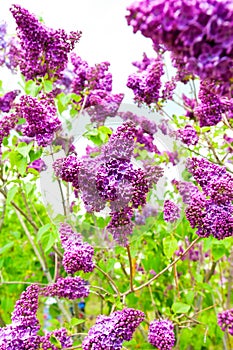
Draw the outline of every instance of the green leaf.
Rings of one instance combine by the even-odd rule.
[[[26,171],[27,165],[27,160],[23,155],[16,151],[12,151],[9,156],[9,159],[12,167],[16,166],[17,169],[20,174],[20,175],[24,175]]]
[[[28,80],[25,84],[25,92],[27,95],[31,95],[32,97],[36,97],[40,91],[41,90],[41,86],[36,83],[36,82],[32,80]]]
[[[54,347],[55,345],[57,349],[62,349],[62,346],[60,341],[53,335],[51,335],[49,339],[52,345],[53,343]]]
[[[45,224],[44,226],[40,227],[40,228],[37,233],[37,241],[40,241],[42,237],[44,234],[45,233],[51,228],[51,224],[49,223]]]
[[[194,291],[188,291],[187,295],[186,293],[185,296],[186,302],[190,305],[194,304],[193,303],[194,298],[195,294]]]
[[[174,304],[173,302],[172,308],[173,312],[178,314],[179,313],[187,313],[190,309],[191,306],[187,304],[180,302],[175,302]]]
[[[20,142],[17,148],[17,150],[22,156],[27,157],[29,153],[33,146],[33,143],[26,144],[25,142],[21,142],[21,144]]]
[[[163,238],[163,249],[164,253],[169,260],[173,255],[174,253],[178,248],[178,244],[175,238],[170,236],[166,236],[168,237]]]
[[[212,248],[212,254],[214,258],[215,261],[219,260],[221,258],[226,254],[226,250],[224,246],[224,245],[221,244],[217,245],[219,244],[214,244]]]
[[[7,198],[6,203],[7,205],[10,204],[11,200],[12,201],[18,190],[18,186],[16,185],[14,185],[14,186],[10,188],[7,194]]]
[[[26,119],[24,118],[19,118],[18,122],[16,123],[19,125],[21,125],[26,123]]]
[[[14,242],[10,242],[8,243],[2,247],[0,249],[0,254],[2,254],[11,248],[14,244]]]
[[[30,162],[34,162],[32,161],[39,159],[41,157],[42,153],[42,149],[36,151],[34,150],[30,150],[29,154],[30,160]]]
[[[84,319],[72,318],[70,323],[73,327],[83,323],[86,321]]]
[[[48,80],[44,80],[43,83],[43,85],[45,93],[49,93],[50,92],[53,90],[53,84],[52,82]]]
[[[115,263],[116,262],[115,259],[112,258],[108,259],[108,260],[106,264],[106,272],[113,271]]]

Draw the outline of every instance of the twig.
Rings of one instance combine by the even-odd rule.
[[[129,245],[126,246],[129,261],[130,269],[130,289],[132,293],[134,291],[133,282],[133,267],[131,254]]]
[[[37,282],[33,282],[19,281],[2,281],[1,279],[0,284],[0,285],[4,284],[9,285],[19,284],[30,285],[35,284],[39,286],[47,286],[47,284],[45,284]]]
[[[113,280],[109,274],[104,271],[97,265],[95,265],[96,269],[100,271],[108,280],[110,285],[115,293],[117,293],[118,296],[120,296],[120,293],[118,288]]]
[[[150,284],[155,280],[161,276],[161,275],[172,267],[187,254],[190,249],[199,241],[201,237],[197,237],[187,248],[182,254],[170,264],[161,271],[156,275],[148,281],[136,288],[134,288],[134,292],[142,289]],[[133,291],[129,290],[125,292],[121,295],[127,295],[131,293]]]

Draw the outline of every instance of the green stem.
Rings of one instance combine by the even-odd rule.
[[[138,291],[149,285],[158,278],[164,273],[172,267],[187,254],[190,249],[200,240],[200,237],[197,237],[187,248],[181,255],[170,264],[161,271],[156,275],[148,281],[136,288],[134,288],[134,292]],[[122,294],[123,297],[123,295],[127,295],[131,293],[132,293],[131,289]]]

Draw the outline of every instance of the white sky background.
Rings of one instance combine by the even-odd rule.
[[[131,62],[141,59],[144,51],[151,57],[155,56],[150,39],[146,39],[139,33],[133,34],[132,27],[128,26],[125,16],[128,12],[126,8],[135,0],[68,0],[64,1],[46,0],[0,0],[0,20],[6,21],[8,25],[8,32],[14,34],[16,26],[9,9],[12,4],[19,4],[38,16],[43,18],[46,26],[51,27],[55,29],[62,28],[67,31],[76,30],[81,30],[83,33],[79,43],[77,43],[75,52],[79,55],[91,65],[104,61],[111,62],[110,71],[113,75],[113,93],[119,93],[123,92],[126,96],[124,102],[132,102],[133,93],[126,86],[127,76],[136,70],[136,67],[132,66]]]

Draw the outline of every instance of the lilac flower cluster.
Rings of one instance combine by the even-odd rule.
[[[199,193],[199,190],[197,186],[190,182],[182,181],[172,180],[172,184],[175,186],[182,198],[183,203],[188,204],[190,203],[193,197],[194,196]]]
[[[40,336],[37,335],[38,330],[40,329],[39,322],[36,316],[36,314],[38,307],[38,303],[39,287],[36,285],[30,285],[21,295],[20,299],[16,303],[15,308],[12,314],[12,324],[8,325],[4,328],[0,328],[0,348],[4,350],[12,350],[16,349],[21,350],[27,349],[36,350],[39,348],[40,342]]]
[[[21,96],[20,101],[16,106],[16,113],[19,118],[25,118],[26,124],[22,125],[22,129],[23,135],[35,138],[39,146],[46,146],[52,143],[53,138],[56,131],[61,127],[61,123],[56,114],[56,108],[53,99],[43,96],[39,99],[32,97],[28,95],[23,95],[25,96]]]
[[[164,219],[166,222],[170,222],[172,223],[179,219],[180,215],[180,209],[175,203],[170,200],[165,200],[164,203]]]
[[[130,161],[134,151],[136,127],[132,122],[128,121],[119,126],[116,131],[111,136],[108,143],[103,146],[99,155],[95,157],[84,156],[80,159],[71,155],[63,159],[58,159],[54,164],[55,174],[60,177],[65,181],[72,182],[72,185],[80,192],[87,211],[98,211],[103,210],[108,203],[111,210],[110,215],[112,219],[107,228],[112,233],[115,238],[119,235],[119,240],[123,243],[122,238],[132,233],[133,226],[131,219],[133,214],[132,209],[140,206],[144,206],[146,202],[146,196],[149,190],[158,180],[162,175],[161,169],[157,166],[150,166],[144,169],[135,169]],[[127,241],[123,244],[126,245]]]
[[[49,296],[53,297],[56,296],[60,298],[67,298],[71,300],[72,300],[89,296],[89,286],[88,286],[86,281],[77,276],[74,277],[58,278],[56,282],[45,287],[40,289],[40,294],[45,296]]]
[[[170,350],[174,347],[175,343],[175,340],[174,327],[171,321],[169,320],[155,320],[150,323],[148,338],[149,343],[156,347],[160,350]]]
[[[16,22],[17,26],[18,36],[20,40],[21,48],[21,52],[19,64],[22,73],[25,77],[28,80],[46,76],[55,79],[61,76],[61,72],[65,69],[68,61],[68,55],[74,48],[75,43],[80,39],[81,33],[79,32],[71,32],[68,36],[63,29],[55,30],[48,28],[44,25],[33,15],[27,10],[18,5],[13,5],[10,10]]]
[[[51,332],[47,332],[44,336],[41,337],[41,349],[46,350],[57,350],[58,348],[54,345],[50,342],[51,336],[60,342],[59,347],[61,344],[62,349],[64,348],[68,348],[72,346],[73,342],[72,343],[72,339],[69,335],[68,337],[67,330],[64,328],[62,328]]]
[[[218,324],[223,331],[228,331],[230,335],[232,335],[233,337],[233,309],[231,309],[218,313]]]
[[[185,114],[188,118],[192,120],[196,120],[196,118],[194,114],[195,107],[197,106],[197,102],[196,99],[193,99],[188,97],[184,94],[182,94],[182,96],[184,107],[186,110],[186,114]],[[199,99],[201,96],[202,95],[199,95]]]
[[[55,337],[61,344],[62,348],[72,346],[72,338],[67,335],[67,330],[63,328],[48,333],[42,336],[38,335],[40,328],[39,322],[36,315],[38,308],[38,298],[43,290],[38,285],[32,284],[22,293],[20,299],[16,302],[14,310],[12,314],[12,323],[3,328],[0,328],[0,349],[3,350],[27,350],[49,349],[55,350],[59,348],[52,344],[50,340],[51,336]]]
[[[100,315],[97,317],[95,325],[89,330],[88,335],[84,339],[82,343],[83,350],[105,350],[110,349],[121,350],[123,341],[128,341],[132,339],[133,334],[138,326],[143,321],[145,316],[143,312],[130,308],[126,308],[121,311],[117,311],[113,313],[109,316]]]
[[[187,166],[188,169],[192,174],[194,178],[201,187],[204,192],[196,191],[192,198],[186,210],[186,216],[189,221],[192,228],[197,228],[197,234],[202,237],[207,237],[211,235],[218,239],[222,239],[233,235],[233,207],[232,203],[233,195],[233,179],[231,175],[227,173],[226,169],[210,162],[204,159],[199,159],[195,158],[188,159]]]
[[[233,12],[231,0],[207,0],[203,6],[203,0],[187,1],[173,1],[141,0],[132,4],[128,9],[130,14],[127,17],[128,24],[133,27],[134,32],[140,31],[144,36],[152,39],[155,49],[158,50],[161,45],[173,53],[173,59],[184,62],[184,69],[188,72],[192,72],[198,75],[203,79],[207,78],[212,79],[226,86],[230,90],[231,83],[230,78],[232,75],[232,59],[233,55],[232,24]]]
[[[18,116],[14,114],[9,115],[5,116],[4,117],[0,119],[0,147],[1,147],[4,137],[8,137],[10,133],[10,132],[16,125],[18,121]]]
[[[93,262],[94,248],[87,243],[82,241],[81,235],[73,231],[71,227],[67,224],[61,222],[59,230],[61,241],[62,246],[64,250],[63,260],[62,263],[67,273],[72,274],[76,272],[81,270],[85,272],[92,272],[95,266]]]
[[[211,85],[214,85],[206,82],[202,82],[200,87],[199,94],[199,98],[201,102],[196,106],[194,110],[194,114],[196,115],[198,120],[201,127],[208,126],[212,126],[218,124],[222,119],[223,114],[229,111],[232,107],[232,102],[224,97],[220,97],[216,93],[211,91]]]
[[[184,143],[189,146],[191,145],[195,145],[198,143],[199,139],[199,138],[196,131],[192,126],[188,124],[188,125],[185,126],[184,129],[178,129],[176,132],[176,136]]]
[[[134,100],[140,104],[144,102],[149,105],[158,102],[160,95],[160,89],[162,85],[161,81],[161,77],[164,73],[163,68],[163,64],[160,58],[154,59],[149,59],[144,53],[144,57],[141,64],[140,62],[132,63],[139,68],[138,72],[133,74],[129,75],[127,82],[127,87],[133,90],[134,94]]]
[[[119,112],[118,115],[125,121],[130,120],[135,124],[136,128],[135,132],[136,134],[136,141],[139,145],[139,149],[145,149],[150,152],[160,153],[157,147],[153,142],[154,142],[154,135],[157,131],[157,126],[155,122],[148,119],[142,116],[140,117],[135,114],[131,112]]]
[[[13,90],[15,91],[11,91],[5,94],[4,96],[0,97],[0,110],[3,112],[9,112],[12,107],[13,101],[14,101],[16,97],[20,92],[19,90]]]
[[[110,213],[111,217],[111,220],[107,227],[108,230],[112,235],[114,239],[119,245],[126,246],[128,243],[128,237],[131,233],[132,235],[133,227],[133,223],[131,220],[133,215],[133,211],[131,207],[124,207],[124,208],[117,211],[113,211]]]
[[[113,117],[115,116],[123,98],[123,94],[112,94],[112,74],[108,72],[110,64],[109,62],[104,62],[97,64],[93,67],[89,66],[87,62],[83,60],[78,56],[72,53],[71,57],[71,61],[74,67],[73,74],[73,79],[70,87],[71,91],[83,97],[80,104],[83,104],[85,98],[85,104],[84,106],[91,118],[91,122],[95,122],[102,125],[107,117]]]
[[[0,25],[0,65],[1,67],[4,63],[5,59],[5,50],[7,43],[5,38],[6,34],[6,24],[5,22],[1,22]]]
[[[194,178],[201,187],[205,195],[210,197],[211,201],[218,203],[222,203],[222,204],[231,202],[233,199],[233,178],[227,171],[225,167],[212,163],[207,160],[203,158],[199,159],[195,157],[188,159],[187,163],[187,167],[188,171],[192,174]]]

